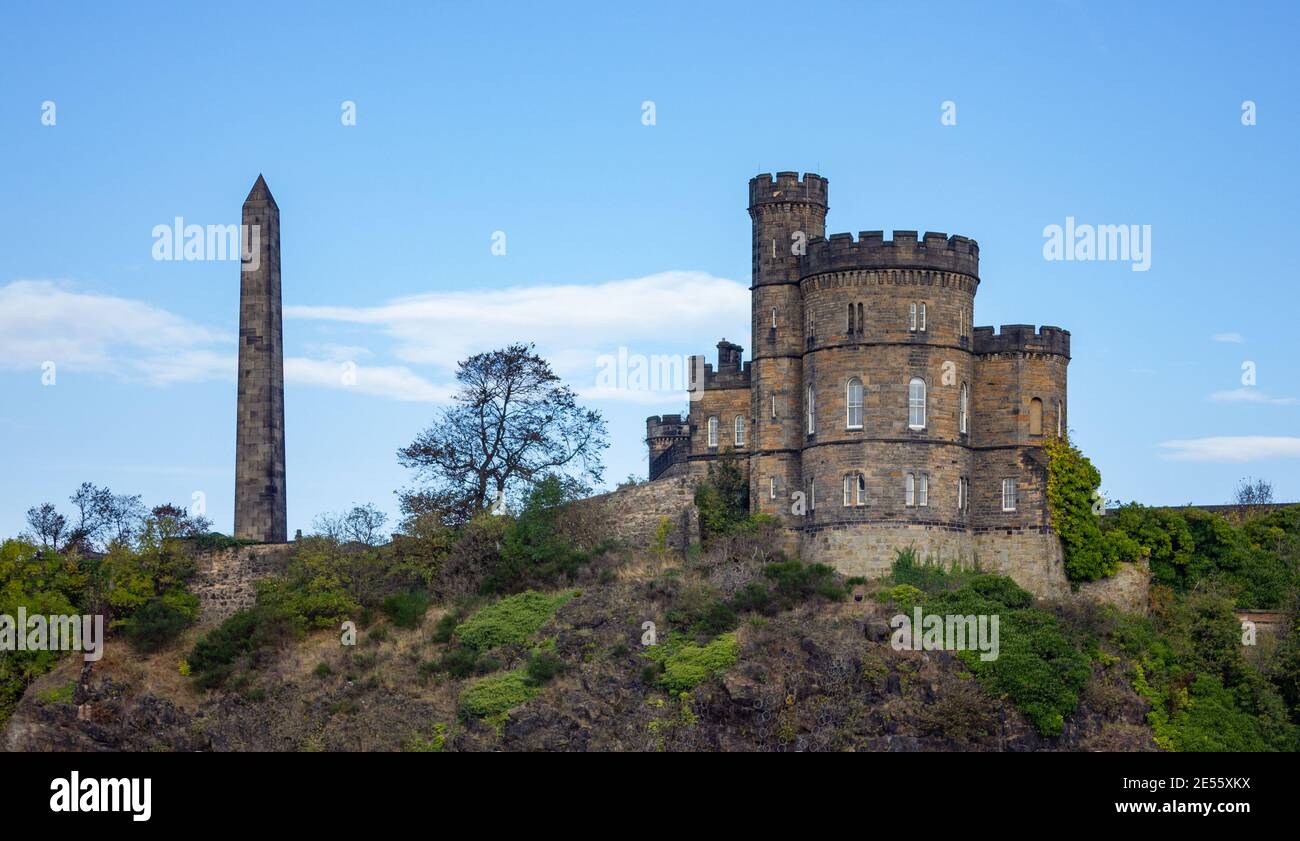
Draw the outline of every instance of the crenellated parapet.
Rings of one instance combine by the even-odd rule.
[[[1036,329],[1034,325],[1012,325],[1004,325],[996,332],[992,326],[975,327],[973,333],[973,352],[977,354],[1023,353],[1051,354],[1070,358],[1070,332],[1055,326],[1046,326]]]
[[[850,233],[833,234],[828,238],[818,238],[810,241],[801,266],[803,278],[830,272],[851,270],[904,268],[927,269],[959,273],[978,278],[979,247],[976,241],[962,236],[928,232],[919,240],[916,231],[893,231],[893,239],[885,240],[883,231],[863,231],[856,241]]]
[[[806,173],[802,178],[797,171],[777,172],[775,178],[769,173],[763,173],[749,180],[749,203],[751,211],[756,205],[792,203],[811,204],[824,208],[827,206],[828,188],[828,180],[814,173]]]

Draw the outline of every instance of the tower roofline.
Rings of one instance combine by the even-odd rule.
[[[250,204],[267,204],[278,210],[278,206],[263,176],[260,172],[244,203],[245,205]]]

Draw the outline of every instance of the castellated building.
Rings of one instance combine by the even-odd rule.
[[[752,222],[751,361],[742,362],[742,347],[724,340],[717,345],[717,367],[693,357],[690,414],[658,416],[646,420],[651,480],[679,476],[703,479],[709,464],[731,451],[748,476],[751,509],[773,515],[784,525],[788,549],[809,562],[828,563],[848,575],[878,576],[888,571],[898,549],[913,545],[923,559],[1005,572],[1036,593],[1061,592],[1065,586],[1060,545],[1047,520],[1045,440],[1066,430],[1070,333],[1054,326],[974,327],[974,301],[980,281],[978,243],[963,236],[904,231],[825,235],[829,182],[818,175],[783,172],[749,180],[749,209]]]

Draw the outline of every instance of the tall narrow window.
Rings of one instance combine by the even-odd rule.
[[[915,475],[908,472],[905,476],[905,505],[910,507],[915,505]]]
[[[917,304],[912,302],[909,306],[909,331],[917,331]]]
[[[865,331],[865,326],[863,309],[863,305],[860,301],[857,305],[857,325],[858,333],[862,335]]]
[[[864,473],[858,473],[856,479],[856,504],[860,506],[866,504],[866,482]]]
[[[909,427],[914,430],[924,429],[926,425],[926,383],[920,378],[912,378],[909,384],[908,400],[909,414]]]
[[[1005,512],[1015,511],[1017,503],[1017,491],[1016,480],[1013,478],[1004,478],[1002,481],[1002,510]]]
[[[1029,415],[1029,433],[1032,435],[1042,435],[1043,430],[1042,423],[1042,417],[1043,407],[1042,400],[1038,398],[1034,398],[1030,400]]]
[[[770,477],[769,482],[769,499],[776,499],[776,482],[775,477]]]
[[[964,510],[966,506],[966,477],[959,477],[958,497],[957,508],[960,511]]]
[[[810,475],[806,481],[807,508],[810,511],[815,508],[815,484],[814,480]]]
[[[737,415],[734,420],[734,440],[737,447],[745,446],[745,420],[743,416]]]
[[[1063,437],[1063,402],[1058,400],[1056,404],[1057,436],[1058,438]]]
[[[966,383],[961,384],[959,398],[959,431],[962,435],[968,433],[968,391]]]
[[[847,333],[851,335],[855,332],[855,312],[853,303],[849,303],[848,306]]]
[[[809,386],[806,393],[807,421],[807,434],[811,435],[815,434],[815,397],[813,387]]]
[[[926,303],[919,303],[919,324],[918,331],[926,331]]]
[[[845,474],[843,478],[843,507],[849,507],[852,503],[853,482],[854,480],[852,474]]]
[[[771,409],[771,416],[774,420],[777,416],[777,406],[776,399],[775,395],[771,395],[770,399]]]
[[[777,326],[777,310],[774,306],[771,310],[771,328],[775,330]]]
[[[917,479],[916,500],[918,507],[924,507],[928,506],[928,473],[919,473]]]
[[[719,425],[719,420],[715,415],[708,418],[707,435],[707,442],[709,447],[718,447]]]
[[[855,377],[849,380],[846,389],[846,399],[847,413],[846,424],[848,429],[863,429],[863,388],[861,380]]]

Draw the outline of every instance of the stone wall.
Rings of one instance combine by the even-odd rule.
[[[295,550],[295,543],[278,543],[243,546],[202,552],[195,556],[197,571],[188,585],[200,600],[200,621],[204,623],[219,622],[238,610],[252,606],[255,598],[254,581],[283,572]]]
[[[666,518],[672,523],[667,545],[683,554],[690,543],[699,541],[698,513],[694,505],[694,483],[686,475],[652,481],[581,500],[571,505],[575,511],[595,518],[593,527],[600,536],[640,548],[653,545],[660,522]]]

